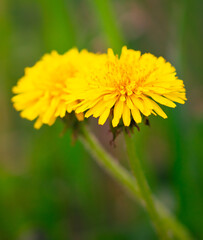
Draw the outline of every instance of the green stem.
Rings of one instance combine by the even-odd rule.
[[[80,138],[81,141],[100,166],[112,176],[129,192],[136,196],[140,199],[142,198],[135,179],[134,178],[132,182],[132,176],[129,175],[128,171],[124,168],[114,159],[107,153],[97,140],[94,135],[91,134],[90,130],[86,129],[83,125],[82,131],[82,135],[81,133]]]
[[[159,214],[150,189],[146,179],[140,162],[136,155],[134,143],[133,138],[134,140],[134,134],[130,135],[125,132],[124,134],[126,143],[127,150],[131,167],[131,168],[136,179],[141,193],[144,199],[145,206],[149,214],[157,232],[160,238],[161,239],[165,240],[166,239],[172,239],[172,236],[170,235],[170,231],[167,230]]]
[[[83,144],[101,167],[111,176],[124,188],[144,207],[146,207],[145,199],[140,190],[137,179],[136,179],[122,166],[114,159],[106,151],[101,145],[92,133],[83,125],[81,129],[80,139]],[[181,240],[192,240],[189,233],[182,224],[178,222],[178,220],[174,218],[164,206],[153,196],[153,200],[156,206],[156,208],[162,221],[167,228],[170,232],[174,239]]]

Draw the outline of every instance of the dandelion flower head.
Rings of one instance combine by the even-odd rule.
[[[113,127],[116,127],[122,118],[124,126],[130,126],[132,119],[136,124],[141,122],[143,116],[147,117],[152,114],[167,118],[167,116],[157,103],[173,108],[177,106],[174,102],[184,104],[186,98],[184,85],[182,80],[178,79],[175,68],[162,57],[156,57],[150,53],[146,53],[142,55],[140,51],[130,50],[123,46],[120,58],[114,54],[112,50],[108,48],[108,52],[102,64],[98,65],[83,79],[84,76],[77,77],[77,81],[74,82],[72,91],[73,95],[80,97],[83,101],[80,102],[75,110],[77,114],[86,111],[85,117],[92,116],[99,119],[98,123],[102,125],[105,123],[109,116],[112,116],[112,123]]]
[[[69,93],[69,88],[66,82],[66,80],[70,78],[72,79],[82,69],[89,68],[92,62],[95,62],[95,54],[83,50],[79,53],[77,49],[72,49],[62,55],[58,54],[55,50],[49,54],[45,54],[40,61],[39,61],[32,67],[25,68],[25,75],[19,80],[17,84],[12,90],[16,94],[12,99],[15,109],[21,112],[21,117],[31,120],[37,119],[34,125],[35,128],[40,128],[42,124],[52,125],[55,121],[57,117],[63,118],[67,112],[71,111],[71,106],[75,102],[67,104]],[[78,120],[82,120],[82,114],[76,114]]]

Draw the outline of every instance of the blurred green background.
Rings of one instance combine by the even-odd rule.
[[[178,106],[175,110],[165,109],[169,118],[165,120],[157,117],[150,117],[151,127],[141,126],[141,132],[137,133],[137,148],[152,190],[190,230],[197,239],[203,239],[203,187],[203,156],[202,143],[203,127],[202,123],[203,105],[201,97],[203,73],[202,60],[203,53],[202,8],[202,0],[108,0],[0,0],[0,100],[1,106],[0,129],[0,240],[7,240],[77,240],[112,239],[121,240],[138,239],[157,239],[148,218],[142,208],[138,205],[105,173],[96,164],[80,143],[71,144],[71,135],[70,130],[62,137],[63,124],[59,121],[51,127],[44,126],[39,130],[33,130],[33,123],[20,118],[19,114],[13,109],[10,99],[12,97],[11,88],[24,73],[24,67],[31,66],[45,53],[54,49],[62,53],[75,46],[97,52],[102,52],[111,46],[118,54],[123,45],[146,52],[150,52],[158,56],[163,56],[177,68],[178,75],[186,84],[188,102],[183,106]],[[109,145],[112,136],[108,133],[108,124],[102,127],[97,127],[94,119],[91,124],[94,131],[105,146],[113,155],[118,156],[121,162],[128,168],[122,134],[116,141],[116,149]]]

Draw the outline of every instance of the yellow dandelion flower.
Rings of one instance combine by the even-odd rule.
[[[176,76],[176,71],[174,67],[162,57],[156,57],[150,53],[146,53],[142,55],[140,51],[130,50],[123,46],[120,58],[109,49],[107,54],[103,61],[103,63],[95,67],[87,74],[82,76],[78,76],[72,86],[72,95],[84,100],[77,104],[76,113],[86,112],[85,116],[88,117],[92,115],[96,118],[99,118],[99,124],[103,125],[106,121],[108,117],[112,114],[112,123],[113,127],[117,126],[122,118],[124,126],[129,126],[133,118],[135,123],[140,123],[142,120],[142,115],[147,117],[152,114],[167,118],[167,116],[157,103],[173,108],[177,106],[174,102],[184,104],[186,97],[183,81]]]
[[[83,69],[89,68],[92,62],[95,62],[95,54],[83,50],[79,53],[77,49],[72,49],[61,56],[55,51],[53,51],[49,54],[45,54],[39,62],[38,62],[32,67],[25,69],[25,75],[19,80],[17,84],[12,90],[16,94],[12,99],[15,109],[21,112],[21,116],[29,120],[33,120],[37,118],[37,120],[34,125],[35,128],[40,128],[42,124],[52,125],[58,117],[64,118],[66,111],[70,112],[72,108],[71,106],[74,102],[67,104],[67,100],[69,95],[69,88],[65,81],[69,78],[73,79],[76,74]],[[77,120],[83,120],[83,114],[76,114]]]

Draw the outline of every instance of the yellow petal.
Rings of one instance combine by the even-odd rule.
[[[64,102],[61,102],[58,107],[56,111],[55,116],[56,117],[60,116],[62,119],[65,115],[66,111],[66,106]]]
[[[89,107],[89,102],[81,102],[83,103],[79,103],[75,110],[76,113],[80,113],[86,111]]]
[[[131,109],[133,109],[135,107],[130,97],[127,97],[127,98],[126,102],[128,107]]]
[[[31,121],[35,119],[40,113],[41,111],[41,107],[40,109],[41,102],[39,102],[41,101],[37,102],[32,105],[31,105],[27,108],[26,108],[20,113],[21,117],[25,118]]]
[[[51,125],[51,122],[55,121],[52,119],[56,118],[55,115],[56,109],[58,105],[59,101],[59,99],[54,98],[51,102],[50,106],[47,109],[44,114],[42,118],[42,122],[47,124]]]
[[[131,108],[131,111],[133,118],[136,123],[141,123],[142,119],[140,112],[137,108],[133,108],[132,110]]]
[[[105,107],[102,100],[99,101],[99,102],[94,105],[91,109],[86,112],[85,117],[87,118],[94,114],[98,114],[99,111],[100,113],[102,107],[104,110]]]
[[[110,109],[108,107],[101,115],[98,122],[100,124],[98,125],[103,125],[106,121],[110,113]]]
[[[137,97],[135,95],[131,95],[133,96],[130,96],[133,103],[142,113],[144,109],[143,101],[142,101]]]
[[[149,99],[149,97],[147,96],[142,96],[143,101],[145,102],[145,106],[147,106],[150,110],[153,109],[153,105]]]
[[[85,101],[85,100],[78,104],[77,108],[75,110],[76,113],[78,113],[86,111],[86,110],[91,108],[97,104],[102,98],[103,97],[98,97],[100,98]]]
[[[143,111],[142,112],[145,116],[149,116],[151,114],[151,110],[152,110],[150,106],[149,104],[148,106],[146,99],[142,99],[144,107]]]
[[[53,114],[50,118],[48,123],[46,123],[50,126],[54,124],[56,120],[56,118]]]
[[[149,116],[151,113],[151,109],[147,103],[141,98],[139,98],[133,95],[132,97],[131,95],[131,98],[133,102],[133,103],[137,109],[138,108],[145,116]]]
[[[43,124],[40,117],[39,116],[34,125],[35,130],[36,129],[37,129],[41,128],[42,124]]]
[[[163,105],[165,105],[169,107],[173,107],[171,108],[177,107],[175,106],[177,105],[168,99],[161,96],[157,94],[153,94],[152,93],[148,94],[150,96],[157,102]]]
[[[167,119],[167,116],[157,103],[156,104],[153,100],[149,99],[151,102],[153,106],[154,111],[159,115],[165,119],[166,117]]]
[[[116,101],[117,101],[117,97],[113,97],[115,98],[109,99],[109,100],[104,102],[104,105],[109,108],[112,108]]]
[[[125,126],[129,126],[131,121],[131,116],[129,106],[128,108],[127,104],[124,104],[123,109],[123,115],[122,113],[123,122]]]
[[[110,48],[108,48],[107,53],[108,53],[108,57],[113,58],[115,57],[113,50]]]
[[[119,99],[116,103],[114,107],[114,116],[112,122],[113,127],[116,127],[119,123],[120,119],[122,115],[123,110],[124,102],[123,102]]]
[[[75,115],[78,121],[83,121],[84,119],[84,114],[82,113],[77,113],[79,114],[75,113]]]
[[[184,104],[186,102],[184,100],[174,95],[170,94],[165,94],[164,96],[171,100],[175,102],[177,102],[181,104]]]

